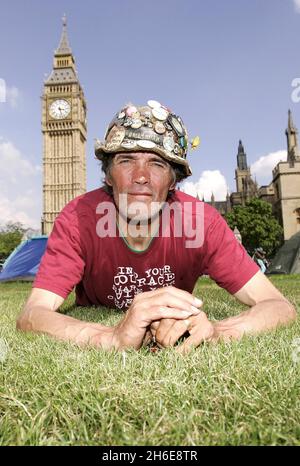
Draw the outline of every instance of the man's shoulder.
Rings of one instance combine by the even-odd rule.
[[[80,217],[83,216],[95,215],[96,210],[99,203],[104,202],[112,202],[111,196],[105,192],[104,188],[97,188],[97,189],[87,192],[76,197],[72,200],[63,208],[62,212],[66,213],[75,214]]]
[[[173,197],[171,198],[170,202],[178,202],[184,205],[186,203],[188,207],[192,205],[192,211],[194,215],[196,215],[203,212],[205,216],[206,220],[211,220],[216,218],[220,216],[219,212],[215,208],[203,201],[199,200],[199,199],[180,190],[176,190]]]

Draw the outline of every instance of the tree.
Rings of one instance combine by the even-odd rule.
[[[262,247],[266,252],[267,256],[271,256],[282,243],[283,230],[282,228],[272,213],[272,208],[271,204],[256,198],[254,198],[247,202],[245,206],[234,206],[231,212],[230,212],[225,215],[225,219],[232,230],[236,226],[239,230],[242,236],[242,241],[245,248],[252,254],[257,247]]]
[[[7,258],[15,248],[21,241],[25,230],[20,222],[14,223],[10,222],[0,229],[0,260],[3,260]]]

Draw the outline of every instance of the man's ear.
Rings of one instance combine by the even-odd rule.
[[[176,181],[177,180],[173,181],[169,188],[169,191],[174,191],[176,188],[176,183],[177,185]]]
[[[105,176],[105,181],[108,186],[112,186],[112,183],[108,174]]]

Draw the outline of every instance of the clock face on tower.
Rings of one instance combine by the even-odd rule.
[[[71,108],[70,104],[67,100],[61,99],[60,99],[53,101],[50,105],[49,109],[49,113],[52,118],[58,119],[62,119],[66,118],[69,114],[71,110]]]

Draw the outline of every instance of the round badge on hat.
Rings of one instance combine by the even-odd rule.
[[[131,149],[135,148],[137,144],[136,141],[132,140],[124,139],[121,145],[123,148],[127,149]]]
[[[154,127],[155,131],[159,134],[164,134],[166,131],[166,129],[163,123],[159,121],[157,122],[156,122]]]
[[[138,139],[137,144],[139,147],[146,148],[150,149],[155,147],[156,145],[153,141],[145,140],[139,140]]]
[[[127,117],[126,118],[124,122],[124,126],[127,127],[131,126],[133,121],[131,118]]]
[[[138,112],[134,112],[132,115],[132,118],[135,119],[140,119],[140,115],[141,116],[139,111],[136,111]]]
[[[161,106],[161,105],[158,101],[152,100],[148,100],[147,102],[148,106],[152,108],[152,109],[155,108],[160,108]]]
[[[166,150],[170,152],[172,152],[174,148],[175,143],[174,142],[173,137],[169,136],[167,136],[163,138],[163,145]]]
[[[137,108],[136,107],[131,105],[132,106],[127,107],[125,111],[127,116],[131,117],[133,114],[137,112]]]
[[[140,128],[142,125],[142,121],[139,119],[133,119],[132,121],[131,128],[136,129]]]
[[[161,121],[165,121],[166,120],[168,116],[168,112],[164,109],[161,107],[157,108],[153,108],[152,111],[153,116],[157,119]]]
[[[116,126],[111,129],[107,138],[106,144],[106,148],[109,150],[114,150],[118,149],[118,148],[122,142],[125,136],[125,129],[122,127],[118,127]]]

